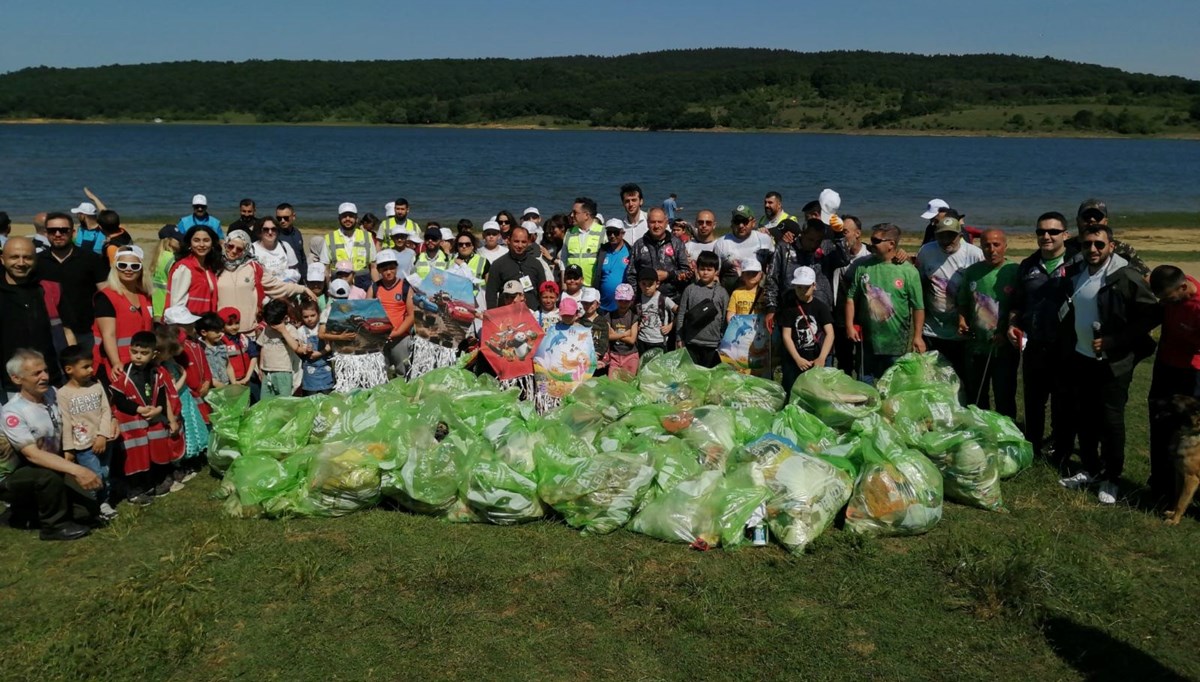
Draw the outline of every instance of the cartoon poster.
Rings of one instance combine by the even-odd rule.
[[[503,381],[530,375],[534,373],[534,357],[543,339],[544,333],[527,306],[522,302],[488,310],[483,314],[481,352],[495,372],[498,379]]]
[[[581,384],[591,377],[596,367],[596,359],[591,329],[578,325],[556,324],[547,331],[534,356],[534,370],[537,380],[537,392],[552,400],[558,400],[572,392]]]
[[[769,378],[772,372],[770,349],[771,336],[766,328],[764,315],[734,315],[730,320],[718,349],[721,361],[729,365],[739,373]]]
[[[415,318],[414,329],[417,336],[441,347],[457,349],[472,327],[476,319],[476,305],[473,285],[470,279],[438,268],[431,268],[425,278],[415,285],[413,300]]]
[[[334,299],[329,302],[329,314],[326,324],[326,331],[332,334],[354,333],[353,339],[333,341],[334,351],[344,354],[358,354],[381,352],[392,330],[392,326],[379,301],[374,299],[354,300],[342,300]]]

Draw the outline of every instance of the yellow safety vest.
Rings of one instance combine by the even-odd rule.
[[[355,243],[351,253],[347,253],[347,241],[341,230],[337,229],[325,237],[327,250],[330,255],[330,265],[335,266],[340,260],[349,260],[356,272],[368,271],[370,258],[369,247],[372,243],[371,237],[364,228],[356,228]]]
[[[603,239],[602,230],[595,224],[586,232],[578,230],[568,234],[565,240],[566,258],[566,265],[577,265],[582,269],[584,286],[591,286],[596,258]]]
[[[391,230],[397,225],[396,219],[392,217],[384,220],[381,224],[378,233],[380,240],[390,239]],[[420,234],[421,232],[418,224],[410,218],[405,218],[405,230],[411,234]]]
[[[432,260],[428,258],[426,250],[422,249],[417,255],[414,260],[414,272],[422,281],[428,274],[432,266],[440,269],[447,269],[452,261],[443,253],[439,251],[439,255]]]
[[[488,264],[487,259],[483,256],[476,252],[466,264],[468,268],[472,271],[476,278],[481,279],[483,278],[484,271]]]

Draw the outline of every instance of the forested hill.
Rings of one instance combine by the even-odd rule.
[[[1200,80],[1129,73],[1111,68],[1052,59],[996,55],[932,56],[846,51],[813,53],[758,49],[705,49],[666,51],[611,57],[343,62],[311,61],[185,62],[69,69],[38,67],[0,75],[0,119],[151,120],[204,120],[234,122],[353,122],[399,124],[508,124],[666,129],[729,127],[743,129],[792,128],[827,129],[1006,130],[1016,132],[1094,131],[1127,134],[1200,132]]]

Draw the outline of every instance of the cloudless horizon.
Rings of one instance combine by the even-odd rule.
[[[1192,35],[1200,23],[1200,4],[1192,0],[1150,0],[1134,5],[1118,0],[1011,0],[1001,3],[952,2],[947,0],[859,0],[845,3],[737,4],[713,1],[640,3],[618,0],[602,4],[540,0],[512,4],[478,0],[453,0],[417,6],[373,0],[332,4],[310,0],[213,1],[184,4],[131,0],[120,3],[50,0],[40,3],[13,3],[3,11],[4,40],[0,42],[0,74],[34,66],[73,67],[182,61],[433,59],[502,57],[521,58],[579,55],[609,56],[660,50],[719,47],[759,47],[814,52],[839,49],[930,54],[1004,53],[1099,64],[1129,71],[1200,79],[1200,55]]]

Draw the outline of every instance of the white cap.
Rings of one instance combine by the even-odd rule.
[[[90,202],[82,202],[80,205],[70,211],[73,214],[80,214],[90,216],[95,216],[97,212],[96,206]]]
[[[192,206],[201,205],[207,207],[208,203],[207,197],[202,194],[197,194],[192,197]]]
[[[840,208],[841,200],[840,195],[835,191],[829,188],[821,190],[818,200],[821,208],[821,221],[828,224],[832,215],[836,214]]]
[[[233,241],[240,241],[249,246],[252,242],[250,235],[245,230],[237,229],[239,230],[234,230],[227,235],[226,240],[227,243]]]
[[[603,214],[598,212],[594,217],[597,223],[603,224],[605,221]]]
[[[142,248],[134,244],[120,246],[114,256],[114,261],[121,256],[127,254],[132,254],[140,261],[144,261],[144,252]]]
[[[762,272],[762,267],[757,258],[744,258],[739,261],[740,271],[741,273],[752,272]]]
[[[340,216],[347,213],[352,213],[356,215],[358,212],[357,207],[354,203],[350,202],[344,202],[339,205],[338,210],[338,215]]]
[[[498,222],[494,220],[489,220],[483,223],[482,229],[482,233],[486,233],[490,231],[496,232],[500,232],[501,230]],[[524,223],[521,225],[524,226]]]
[[[531,235],[537,235],[541,234],[542,230],[540,226],[536,223],[532,221],[523,221],[520,226],[528,231]]]
[[[406,229],[407,222],[403,223],[394,223],[389,232],[390,236],[394,237],[404,235],[408,235],[411,233]]]
[[[306,280],[309,281],[325,281],[326,269],[324,263],[317,263],[311,263],[307,265]]]
[[[424,240],[422,236],[419,231],[418,232],[408,233],[407,236],[407,240],[416,244],[419,245],[423,244]]]
[[[385,204],[385,217],[389,218],[395,216],[395,201]]]
[[[606,230],[609,229],[617,229],[623,231],[626,229],[625,223],[623,220],[614,218],[606,221],[605,226]]]
[[[300,280],[300,276],[298,272],[292,269],[288,269],[279,277],[283,281],[292,284],[297,284]]]
[[[350,284],[344,280],[338,279],[334,279],[329,286],[329,292],[332,297],[342,299],[348,298],[350,294]]]
[[[195,323],[200,318],[192,313],[184,306],[173,306],[166,309],[163,315],[163,321],[168,324],[177,324],[186,325]]]
[[[399,255],[395,250],[389,249],[385,249],[378,252],[375,258],[376,265],[393,264],[397,264],[399,261]]]
[[[920,217],[927,220],[933,218],[941,210],[949,208],[949,204],[940,198],[933,198],[928,204],[927,210]]]
[[[455,238],[455,233],[448,228],[444,227],[440,228],[441,236],[444,241],[453,241]]]
[[[590,287],[583,287],[580,292],[580,301],[584,303],[600,302],[600,294],[597,288]]]
[[[522,217],[532,214],[541,217],[539,210],[535,207],[526,207],[522,213]]]
[[[815,271],[810,267],[806,266],[802,266],[795,269],[791,283],[794,286],[807,286],[815,284],[816,280]]]

